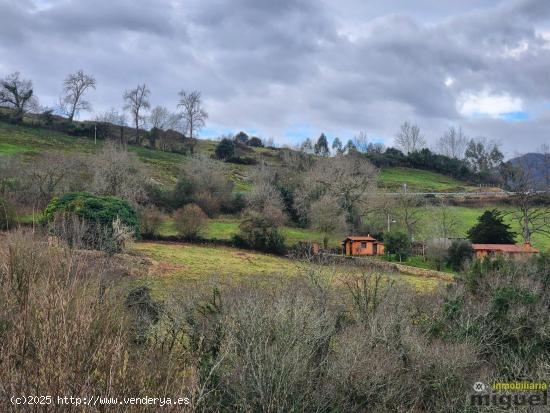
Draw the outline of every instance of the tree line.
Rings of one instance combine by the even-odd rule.
[[[148,127],[153,130],[179,130],[184,138],[189,138],[191,142],[205,125],[208,115],[204,107],[200,91],[181,90],[178,94],[179,98],[176,105],[176,111],[172,113],[165,107],[160,105],[151,108],[151,91],[145,83],[130,89],[125,90],[122,95],[124,111],[120,113],[114,108],[96,116],[94,121],[108,123],[121,127],[127,125],[126,113],[130,114],[130,121],[135,130],[135,143],[141,145],[143,137],[139,130]],[[70,123],[83,112],[92,112],[92,105],[87,96],[90,91],[97,89],[97,82],[94,76],[86,73],[82,69],[77,72],[67,75],[63,82],[61,96],[54,108],[44,107],[40,105],[31,80],[23,78],[19,72],[12,73],[0,80],[0,105],[13,109],[11,120],[17,123],[22,123],[27,113],[40,113],[46,119],[50,118],[55,113],[64,116]]]

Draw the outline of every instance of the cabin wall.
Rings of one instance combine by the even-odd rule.
[[[378,242],[376,252],[375,254],[374,243],[373,241],[367,241],[365,247],[361,247],[361,241],[354,241],[353,243],[350,241],[346,241],[344,244],[344,251],[345,255],[351,255],[355,256],[366,255],[372,256],[373,255],[384,255],[384,245],[379,243]]]

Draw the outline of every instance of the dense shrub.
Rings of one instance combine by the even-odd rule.
[[[411,241],[406,233],[395,231],[384,234],[385,251],[390,254],[394,254],[398,256],[400,261],[407,258],[411,252]]]
[[[115,252],[123,248],[129,236],[140,237],[138,217],[133,207],[127,202],[116,197],[104,196],[98,196],[84,192],[66,193],[61,198],[54,198],[44,211],[42,220],[54,234],[74,240],[78,237],[83,246]],[[79,231],[80,235],[75,232]]]
[[[199,206],[195,204],[188,204],[174,212],[174,226],[179,235],[186,239],[192,239],[197,238],[206,227],[208,221],[207,216]]]
[[[136,344],[144,344],[147,340],[151,327],[159,322],[163,309],[161,304],[152,298],[150,288],[146,286],[139,286],[131,290],[128,294],[125,301],[126,307],[131,310],[133,318],[132,326],[133,340]]]
[[[550,341],[547,333],[550,328],[550,318],[547,314],[547,309],[550,302],[550,290],[545,287],[548,274],[548,257],[541,257],[525,262],[520,262],[503,259],[476,261],[471,265],[465,277],[456,284],[450,286],[444,298],[444,303],[428,324],[430,334],[436,337],[455,342],[471,341],[478,346],[479,358],[487,365],[493,366],[489,381],[497,378],[502,381],[522,380],[537,381],[548,374],[547,366],[550,361]]]
[[[260,138],[253,136],[248,140],[247,145],[253,147],[262,147],[264,146],[262,141]]]
[[[29,396],[39,389],[45,395],[52,395],[56,405],[56,395],[96,395],[100,397],[141,397],[152,394],[190,397],[194,394],[189,385],[192,374],[184,369],[181,362],[181,347],[158,341],[135,350],[133,317],[135,313],[143,313],[147,303],[142,300],[131,300],[136,304],[127,310],[121,305],[120,288],[113,285],[114,278],[129,270],[107,255],[68,249],[62,245],[51,247],[38,233],[16,232],[0,239],[0,341],[0,374],[2,385],[0,391],[3,400],[13,390]],[[72,409],[67,404],[54,406],[51,411],[67,411]],[[150,411],[152,406],[134,406],[133,411]]]
[[[163,215],[161,211],[157,208],[151,205],[146,207],[142,207],[138,209],[138,215],[140,228],[140,232],[143,237],[155,237],[159,235],[160,228],[162,224],[163,220]]]
[[[144,397],[152,394],[189,397],[191,406],[172,406],[169,411],[183,411],[448,412],[480,411],[470,405],[473,382],[545,381],[550,363],[549,258],[544,254],[524,263],[501,260],[472,265],[468,273],[477,288],[470,288],[468,279],[461,277],[443,289],[419,293],[376,274],[360,273],[362,267],[338,267],[342,274],[335,286],[326,282],[326,270],[313,266],[302,276],[276,275],[231,283],[216,284],[213,288],[197,282],[183,292],[166,290],[161,303],[146,285],[137,286],[122,298],[120,284],[113,284],[121,272],[134,273],[142,266],[121,266],[133,258],[67,249],[63,244],[53,247],[37,234],[16,232],[0,238],[0,370],[4,389],[17,389],[24,395],[40,389],[46,394],[93,394],[102,397]],[[152,406],[135,406],[135,412],[150,411]],[[536,411],[525,405],[513,411]]]
[[[448,239],[434,239],[427,242],[426,248],[426,256],[430,261],[434,263],[437,270],[441,270],[448,261],[449,255],[448,256],[450,246]]]
[[[218,144],[215,149],[215,155],[217,159],[224,160],[228,159],[234,156],[235,152],[235,143],[231,140],[227,138],[223,138]]]
[[[448,259],[447,263],[453,270],[458,271],[462,270],[465,263],[472,259],[474,255],[474,251],[471,244],[468,240],[454,240],[449,248],[448,253]]]
[[[238,164],[245,165],[255,165],[259,162],[254,158],[245,156],[234,156],[227,158],[225,161],[228,163]]]
[[[248,211],[244,216],[239,227],[239,233],[234,236],[234,243],[240,247],[250,248],[268,252],[281,253],[285,251],[285,241],[283,235],[279,232],[278,225],[271,220],[256,212]]]

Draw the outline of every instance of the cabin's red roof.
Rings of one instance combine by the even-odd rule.
[[[538,253],[539,251],[531,246],[528,242],[524,244],[472,244],[473,249],[476,251],[493,251],[497,252],[518,253]]]
[[[360,241],[378,241],[378,240],[369,235],[365,236],[349,236],[345,238],[345,240]]]

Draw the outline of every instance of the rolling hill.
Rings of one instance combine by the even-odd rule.
[[[105,141],[97,139],[97,145],[93,139],[72,136],[48,129],[15,125],[0,121],[0,156],[20,155],[26,157],[31,157],[45,151],[61,151],[91,153],[100,149]],[[380,170],[379,187],[392,191],[401,190],[406,182],[409,191],[428,192],[472,192],[478,190],[475,186],[439,173],[409,168],[393,167]],[[128,150],[135,153],[141,161],[148,165],[152,177],[167,185],[174,184],[180,168],[190,157],[183,154],[150,149],[142,146],[128,145]],[[254,166],[226,163],[237,190],[245,192],[251,189],[250,172]],[[247,156],[259,161],[277,165],[279,161],[278,153],[281,149],[271,148],[251,148]],[[197,142],[195,153],[211,156],[214,152],[217,142],[212,140],[201,139]]]

